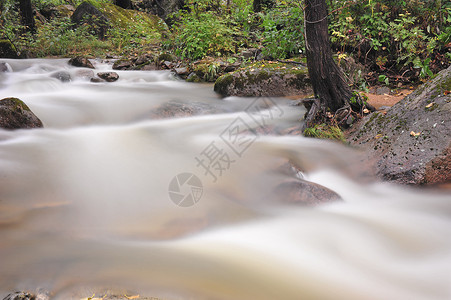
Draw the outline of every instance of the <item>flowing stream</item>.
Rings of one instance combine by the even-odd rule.
[[[44,128],[12,131],[0,130],[0,299],[15,290],[49,290],[55,299],[79,299],[90,296],[98,289],[129,289],[141,294],[166,299],[385,299],[451,299],[451,198],[449,192],[412,189],[380,182],[364,176],[364,168],[356,151],[336,143],[282,134],[300,123],[304,109],[285,98],[219,98],[208,84],[193,84],[177,80],[167,71],[118,71],[120,79],[113,83],[92,83],[84,76],[88,70],[69,66],[66,60],[5,60],[10,71],[0,74],[0,99],[17,96],[44,122]],[[277,190],[281,183],[298,180],[302,177],[339,193],[342,200],[309,206],[293,203]],[[96,61],[96,71],[111,71],[111,63]],[[285,172],[283,167],[289,160],[303,172]],[[54,77],[59,71],[70,75],[71,82],[62,82]],[[175,108],[179,113],[173,118],[161,117]]]

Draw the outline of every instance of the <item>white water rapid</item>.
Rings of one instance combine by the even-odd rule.
[[[175,79],[166,71],[118,71],[120,79],[113,83],[92,83],[82,76],[82,69],[69,66],[66,60],[5,60],[10,72],[0,73],[0,99],[17,96],[44,122],[44,128],[12,131],[0,130],[0,300],[13,290],[49,290],[54,299],[79,299],[90,296],[98,289],[129,289],[141,294],[166,299],[275,299],[416,300],[451,299],[451,197],[449,192],[412,189],[362,178],[356,152],[339,144],[295,136],[264,134],[259,126],[263,123],[274,132],[283,131],[299,123],[304,110],[287,99],[217,97],[210,85],[186,83]],[[279,170],[289,160],[298,165],[306,179],[324,186],[338,193],[343,200],[311,206],[290,203],[274,190],[283,182],[297,180],[296,174]],[[207,114],[164,119],[158,117],[167,104]],[[73,80],[64,83],[52,76],[57,72],[66,72]],[[96,71],[112,69],[109,63],[96,62]]]

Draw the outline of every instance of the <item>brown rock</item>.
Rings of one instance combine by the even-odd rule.
[[[94,67],[90,60],[84,57],[82,57],[78,56],[80,57],[75,57],[70,59],[68,63],[73,66],[77,67],[81,67],[94,69]]]
[[[0,101],[0,127],[6,129],[15,129],[36,128],[43,127],[41,120],[34,114],[24,102],[16,98],[5,98]]]
[[[378,176],[385,180],[406,184],[437,184],[451,182],[451,161],[450,157],[451,137],[451,96],[448,92],[451,88],[451,67],[441,72],[432,80],[422,86],[389,109],[386,113],[378,112],[368,115],[357,124],[348,135],[349,144],[365,149],[367,154],[367,161],[373,163]]]
[[[113,82],[118,80],[119,79],[119,75],[115,72],[101,72],[97,73],[97,76],[102,79],[108,82]]]

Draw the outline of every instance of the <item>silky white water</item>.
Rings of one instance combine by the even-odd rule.
[[[1,60],[9,65],[9,72],[0,73],[0,99],[17,96],[44,122],[44,129],[0,131],[0,298],[15,290],[49,290],[55,299],[80,299],[102,289],[128,289],[142,295],[174,299],[451,299],[451,197],[449,192],[411,189],[362,178],[363,171],[356,151],[334,143],[295,136],[277,135],[302,121],[304,110],[287,99],[219,98],[210,85],[192,84],[176,80],[166,71],[119,71],[120,80],[113,83],[92,83],[80,75],[80,68],[71,67],[63,60]],[[337,192],[343,200],[312,206],[290,204],[274,191],[284,182],[297,180],[297,175],[279,171],[289,160],[301,169],[305,178]],[[160,119],[161,109],[167,104],[198,109],[203,115]],[[51,76],[60,71],[69,73],[73,81],[64,83]],[[111,69],[110,64],[97,62],[95,71]],[[201,184],[183,181],[193,175]],[[271,134],[264,134],[260,124],[272,129]],[[180,190],[174,190],[174,183],[181,185]]]

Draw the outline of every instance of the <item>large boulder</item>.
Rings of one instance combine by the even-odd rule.
[[[5,98],[0,101],[0,128],[9,129],[13,129],[36,128],[43,127],[41,120],[36,116],[24,102],[16,98]]]
[[[143,10],[148,11],[160,17],[165,20],[165,22],[171,25],[172,18],[171,18],[173,14],[182,9],[185,5],[185,0],[155,0],[151,1],[141,0],[137,0],[139,1],[134,1],[134,5]]]
[[[268,61],[261,61],[222,76],[217,79],[215,83],[214,90],[223,96],[241,96],[245,97],[258,96],[285,96],[305,94],[311,92],[311,87],[308,75],[308,71],[306,67],[300,64],[285,63]]]
[[[9,40],[0,40],[0,58],[13,58],[15,59],[20,57],[12,44]]]
[[[115,27],[120,28],[135,28],[141,30],[143,25],[147,27],[146,30],[153,31],[155,32],[155,37],[157,38],[169,30],[167,24],[162,19],[157,16],[147,14],[143,12],[128,9],[124,9],[111,3],[100,3],[88,0],[79,5],[71,17],[71,20],[78,26],[82,26],[89,25],[91,30],[94,30],[97,35],[102,39],[106,38],[107,33],[109,28]]]
[[[406,184],[430,184],[451,182],[451,174],[451,66],[438,74],[436,78],[418,88],[417,90],[396,104],[385,113],[377,112],[370,115],[361,120],[349,134],[348,139],[351,144],[366,149],[368,160],[375,165],[377,174],[385,180]]]
[[[91,3],[86,1],[79,5],[71,16],[71,20],[76,26],[80,26],[85,24],[89,24],[92,30],[94,30],[97,36],[101,39],[105,39],[108,29],[111,27],[108,19],[103,12],[102,12],[95,6]]]

